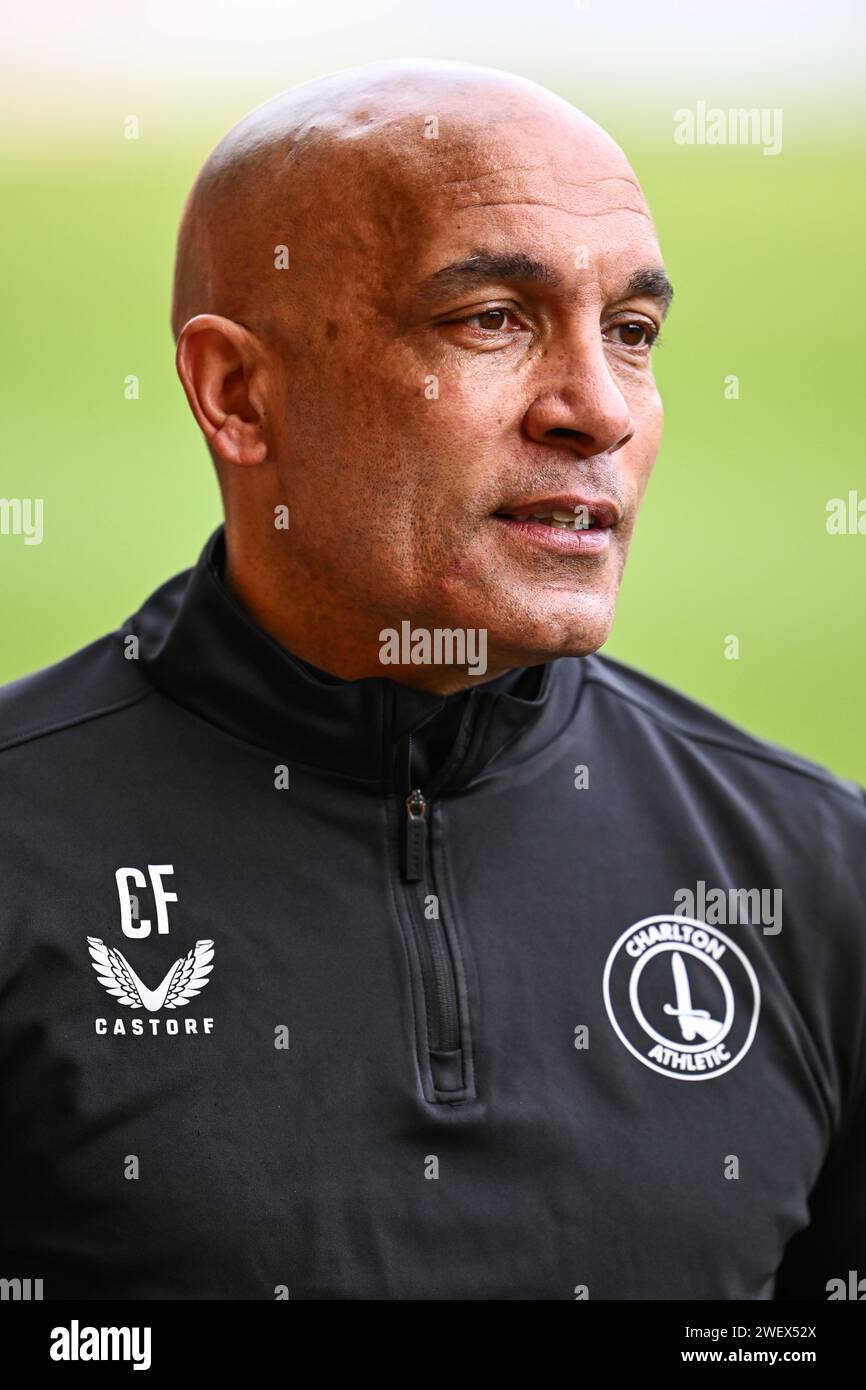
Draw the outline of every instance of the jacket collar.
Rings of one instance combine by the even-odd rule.
[[[310,766],[403,791],[411,777],[412,740],[437,727],[437,721],[452,720],[455,745],[446,767],[448,787],[467,786],[490,762],[519,740],[522,756],[549,741],[556,731],[553,694],[561,661],[530,669],[516,681],[505,677],[470,688],[455,728],[452,711],[461,704],[438,694],[416,690],[382,676],[346,681],[303,663],[257,625],[223,582],[225,539],[222,525],[210,536],[195,567],[173,577],[153,593],[122,628],[138,637],[140,669],[157,688],[180,704],[229,733],[276,754],[286,763]],[[581,661],[569,661],[573,680],[580,680]]]

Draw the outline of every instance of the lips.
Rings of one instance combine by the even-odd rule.
[[[566,494],[553,497],[521,499],[499,508],[493,515],[500,519],[519,522],[533,522],[547,525],[557,529],[572,530],[607,529],[616,525],[620,518],[620,509],[614,501],[605,497],[592,497],[576,494]]]

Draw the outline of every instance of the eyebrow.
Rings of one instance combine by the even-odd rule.
[[[461,261],[452,263],[432,273],[416,286],[415,295],[419,301],[426,304],[479,287],[492,281],[517,281],[555,288],[562,286],[563,278],[556,270],[520,251],[494,252],[480,249]],[[630,277],[620,298],[643,296],[655,299],[662,305],[663,317],[667,312],[673,297],[673,287],[664,269],[652,265],[635,271]]]
[[[644,267],[633,273],[626,285],[622,298],[644,296],[655,299],[662,305],[663,317],[667,313],[673,298],[673,286],[665,270],[659,267]]]

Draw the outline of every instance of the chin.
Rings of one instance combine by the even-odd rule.
[[[582,657],[597,651],[609,639],[615,611],[615,598],[602,597],[589,602],[569,605],[566,611],[534,613],[529,605],[520,620],[507,626],[498,621],[488,625],[488,650],[512,665],[531,665],[563,657]]]

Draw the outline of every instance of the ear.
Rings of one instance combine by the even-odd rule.
[[[258,340],[246,328],[230,319],[211,314],[201,314],[190,319],[181,330],[176,348],[176,368],[193,415],[214,452],[227,463],[242,466],[253,466],[262,463],[268,456],[263,390],[262,348]]]

